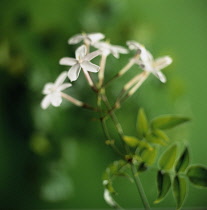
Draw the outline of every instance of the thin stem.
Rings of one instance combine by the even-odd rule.
[[[145,208],[145,210],[150,210],[150,206],[145,193],[142,185],[138,175],[137,172],[136,167],[132,164],[131,163],[131,168],[133,176],[136,186],[141,198],[143,204]]]
[[[135,93],[148,77],[150,73],[148,72],[144,72],[141,74],[137,76],[141,76],[142,77],[137,77],[137,84],[134,85],[128,92],[127,90],[125,91],[124,89],[122,90],[120,95],[117,99],[115,103],[115,107],[120,107],[121,102],[122,103]],[[134,81],[133,81],[134,83],[136,82]]]
[[[98,99],[97,103],[100,110],[101,113],[100,113],[100,120],[102,127],[104,133],[107,140],[111,140],[112,142],[112,139],[109,132],[105,122],[106,118],[102,117],[101,114],[102,113],[103,116],[103,111],[101,107],[101,101],[98,95]],[[114,150],[116,153],[122,157],[124,156],[114,144],[114,143],[113,141],[110,145]]]
[[[98,76],[99,80],[98,88],[99,87],[101,87],[104,81],[104,77],[105,67],[107,56],[107,55],[102,54],[101,60],[100,63],[100,68]]]
[[[97,109],[85,103],[74,98],[69,95],[65,94],[66,93],[61,92],[61,96],[75,105],[79,107],[85,108],[88,109],[95,111],[99,111]]]
[[[94,83],[91,78],[89,73],[83,69],[84,74],[86,78],[86,80],[87,80],[89,85],[92,89],[93,90],[96,92],[98,92],[97,88],[95,87]]]
[[[104,87],[108,86],[111,82],[120,77],[128,71],[134,64],[134,59],[131,59],[118,73],[107,82],[104,84]]]

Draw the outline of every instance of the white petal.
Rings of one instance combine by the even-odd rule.
[[[45,84],[45,85],[42,92],[44,94],[50,94],[54,88],[54,84],[52,83],[49,83]]]
[[[100,41],[102,42],[98,42],[93,45],[94,47],[100,49],[100,50],[104,50],[107,49],[107,51],[110,47],[110,45],[108,43],[104,42]]]
[[[110,190],[105,189],[104,192],[104,199],[108,205],[110,205],[112,207],[116,207],[117,205],[117,204],[111,196],[110,192],[108,191]]]
[[[41,102],[41,108],[43,109],[47,109],[51,102],[51,94],[47,95],[46,95]]]
[[[66,89],[67,88],[72,86],[72,84],[70,83],[65,83],[63,84],[57,88],[57,91],[61,91]]]
[[[154,65],[157,70],[160,70],[166,67],[172,63],[172,58],[168,56],[164,56],[164,57],[159,58],[154,61]]]
[[[130,50],[139,50],[140,49],[141,50],[144,46],[137,42],[133,41],[127,41],[126,43],[128,46]]]
[[[149,62],[149,63],[153,62],[153,57],[151,53],[143,47],[142,49],[141,47],[140,59],[144,62]]]
[[[79,60],[83,59],[86,55],[87,51],[86,47],[87,46],[83,45],[78,48],[77,49],[75,53],[76,55],[76,59]]]
[[[67,77],[67,71],[65,71],[61,73],[56,80],[54,84],[56,88],[57,87],[60,86],[64,81]]]
[[[165,75],[160,71],[153,71],[155,72],[151,72],[163,83],[165,83],[167,81]]]
[[[59,62],[60,65],[64,65],[71,66],[75,65],[77,62],[78,61],[74,58],[66,57],[62,58],[61,58]]]
[[[85,61],[81,63],[81,67],[85,70],[91,72],[98,72],[100,68],[100,67],[88,61]]]
[[[112,48],[113,50],[119,52],[117,53],[126,54],[128,53],[128,50],[121,46],[113,45]]]
[[[55,92],[57,93],[53,93],[51,97],[51,104],[56,107],[60,106],[60,105],[62,101],[61,94],[60,92]]]
[[[77,64],[76,64],[70,68],[68,72],[68,76],[71,81],[73,81],[77,80],[78,77],[80,72],[81,67],[79,63]]]
[[[83,36],[81,34],[77,34],[77,35],[71,37],[68,41],[69,44],[76,44],[82,41],[83,40]]]
[[[89,61],[96,57],[102,53],[100,50],[97,50],[93,52],[86,55],[84,59],[85,60]]]
[[[100,40],[105,38],[105,35],[101,33],[92,33],[88,34],[88,37],[91,41],[91,43],[94,43]]]

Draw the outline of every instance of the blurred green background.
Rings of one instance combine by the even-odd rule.
[[[58,0],[38,0],[34,1],[18,0],[0,0],[0,7],[0,136],[0,208],[28,209],[95,208],[108,208],[103,199],[103,190],[101,177],[107,165],[117,158],[105,144],[101,128],[93,113],[86,110],[81,110],[65,102],[58,108],[50,107],[45,111],[40,108],[42,97],[41,91],[46,82],[53,82],[60,72],[68,69],[58,64],[59,59],[64,56],[74,56],[75,46],[66,45],[68,38],[83,31],[88,32],[102,32],[115,44],[125,45],[126,40],[135,40],[143,44],[157,57],[164,55],[169,55],[174,59],[173,64],[164,71],[168,79],[168,84],[161,84],[153,75],[132,98],[127,101],[117,113],[127,135],[135,135],[135,128],[136,114],[139,107],[144,107],[149,118],[168,113],[181,114],[192,118],[192,122],[175,129],[169,133],[175,141],[182,141],[190,145],[192,163],[206,164],[207,157],[206,153],[207,141],[206,135],[207,123],[206,95],[207,61],[207,0],[183,0],[179,1],[161,0]],[[135,186],[127,180],[117,179],[118,199],[122,205],[128,208],[142,207]],[[91,103],[95,98],[81,74],[80,78],[68,92],[72,96]],[[190,184],[189,195],[183,207],[207,207],[206,190],[193,188]],[[156,199],[155,171],[141,176],[147,194],[151,203]],[[108,69],[107,78],[116,73],[128,60],[129,55],[122,55],[120,61],[110,56],[107,65]],[[164,208],[176,206],[170,192],[165,201],[153,207]],[[118,80],[111,90],[110,97],[115,96],[132,72],[124,79]]]

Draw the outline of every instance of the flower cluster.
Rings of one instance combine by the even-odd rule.
[[[106,37],[101,33],[92,33],[86,34],[78,34],[70,38],[68,41],[69,44],[77,44],[83,41],[83,44],[76,49],[75,54],[75,58],[68,57],[64,57],[60,59],[59,64],[71,67],[66,71],[60,74],[55,83],[47,83],[43,90],[43,94],[47,96],[45,96],[41,103],[41,107],[45,109],[51,104],[56,107],[60,105],[62,101],[62,97],[65,96],[64,98],[77,105],[74,101],[74,99],[77,103],[77,100],[61,92],[72,85],[71,83],[64,83],[65,79],[68,77],[71,82],[73,82],[77,80],[81,71],[82,70],[90,86],[95,90],[100,89],[103,85],[105,66],[107,55],[108,57],[111,53],[117,60],[120,56],[120,54],[127,54],[131,50],[135,50],[135,55],[130,61],[114,78],[120,77],[125,73],[136,63],[146,74],[134,75],[136,76],[124,86],[125,93],[131,89],[130,94],[133,94],[148,76],[150,72],[157,77],[161,82],[166,82],[166,78],[161,70],[170,64],[171,64],[172,60],[169,56],[165,56],[157,59],[154,59],[150,52],[142,45],[134,41],[127,41],[127,45],[129,49],[117,45],[113,45],[105,41],[101,41]],[[99,82],[98,85],[95,85],[90,76],[89,72],[98,73]],[[100,66],[91,62],[96,56],[101,56]],[[97,50],[90,52],[91,47]],[[79,101],[78,105],[79,104],[85,104]],[[73,100],[69,100],[69,98]]]

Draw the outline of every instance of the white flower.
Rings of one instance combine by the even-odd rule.
[[[172,63],[172,58],[168,56],[165,56],[160,58],[154,59],[151,53],[142,45],[134,41],[128,41],[127,44],[131,50],[137,50],[140,55],[138,59],[135,60],[136,63],[144,70],[150,72],[156,76],[160,81],[164,83],[166,82],[166,78],[164,74],[161,71],[162,69],[166,67]]]
[[[66,71],[62,73],[61,73],[54,83],[48,83],[44,86],[43,93],[45,95],[46,95],[43,99],[41,103],[41,107],[44,109],[47,109],[50,104],[51,104],[56,107],[60,106],[61,102],[62,102],[61,91],[71,86],[71,84],[69,83],[63,83],[67,76],[67,72]]]
[[[113,207],[117,207],[117,203],[115,201],[112,197],[111,194],[107,188],[105,188],[104,191],[104,199],[109,206]],[[108,184],[108,180],[104,180],[103,183],[104,187],[105,186]]]
[[[108,56],[110,54],[112,54],[114,57],[119,58],[119,53],[122,54],[127,54],[128,52],[128,50],[123,47],[116,45],[112,45],[106,42],[95,42],[97,43],[93,44],[94,47],[99,49],[100,50],[101,50],[103,55]]]
[[[87,49],[85,45],[82,45],[77,49],[75,53],[76,59],[75,58],[65,57],[60,60],[59,63],[62,65],[73,66],[69,69],[68,74],[68,76],[71,81],[75,81],[78,78],[81,68],[85,71],[94,72],[98,72],[100,68],[100,67],[90,62],[92,59],[101,54],[101,51],[98,50],[91,53],[87,54]]]
[[[86,34],[82,33],[84,34],[79,34],[75,35],[68,40],[68,43],[71,44],[76,44],[82,41],[85,43],[90,44],[94,44],[96,42],[101,40],[105,38],[105,36],[101,33],[92,33]]]

